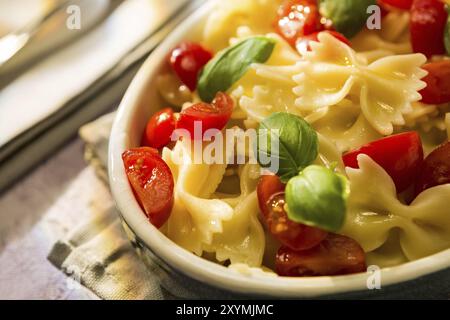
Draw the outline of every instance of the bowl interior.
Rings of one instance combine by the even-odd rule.
[[[167,68],[167,56],[171,49],[182,40],[195,40],[201,35],[203,26],[213,4],[209,2],[187,19],[152,53],[136,76],[122,101],[112,130],[109,153],[109,172],[112,192],[123,218],[136,235],[160,258],[177,270],[195,279],[223,289],[241,293],[279,297],[307,297],[353,291],[367,290],[367,274],[359,274],[343,276],[327,277],[292,278],[266,276],[259,274],[242,274],[199,257],[185,250],[174,243],[149,223],[134,197],[133,193],[129,185],[121,159],[122,152],[129,148],[139,146],[147,119],[164,104],[156,89],[156,76]],[[450,250],[446,250],[437,254],[418,260],[394,267],[381,269],[381,274],[384,286],[409,280],[450,267]]]

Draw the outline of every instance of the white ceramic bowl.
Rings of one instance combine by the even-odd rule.
[[[207,287],[218,288],[218,292],[240,294],[248,296],[261,296],[287,298],[312,297],[359,291],[360,293],[368,290],[367,285],[368,274],[364,273],[344,276],[299,278],[273,277],[240,274],[227,268],[203,259],[185,250],[174,243],[150,224],[135,198],[128,182],[121,157],[122,152],[129,148],[138,146],[147,118],[161,107],[162,102],[156,91],[155,78],[164,67],[168,52],[182,40],[195,39],[195,35],[200,34],[206,17],[211,10],[212,4],[206,4],[177,27],[149,57],[132,82],[121,103],[112,130],[109,152],[109,174],[112,192],[129,235],[140,248],[150,251],[151,258],[156,258],[165,270],[170,270],[169,274],[176,274],[181,283],[203,284]],[[443,275],[448,277],[450,264],[450,249],[425,258],[394,267],[381,269],[381,285],[385,287],[423,277],[440,271],[437,281],[442,281]],[[430,283],[425,277],[423,283]]]

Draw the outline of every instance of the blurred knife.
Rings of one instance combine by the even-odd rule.
[[[6,144],[0,148],[0,194],[9,185],[52,153],[68,139],[74,136],[80,126],[92,120],[110,110],[121,98],[130,82],[142,63],[148,55],[170,32],[191,13],[207,1],[203,0],[183,0],[177,1],[179,6],[174,7],[160,25],[145,39],[126,54],[116,65],[103,75],[90,87],[69,101],[56,112]]]
[[[64,1],[58,2],[49,9],[43,16],[32,22],[28,25],[21,29],[10,33],[0,38],[0,66],[2,65],[14,56],[18,51],[22,49],[39,30],[42,26],[44,24],[54,16],[64,10],[68,5],[70,1],[66,0]]]
[[[10,83],[35,62],[42,59],[46,54],[56,52],[54,51],[73,41],[78,37],[84,35],[101,22],[125,0],[58,0],[41,16],[19,29],[9,33],[0,38],[0,89]],[[69,30],[66,25],[69,14],[66,9],[72,5],[77,6],[80,10],[80,19],[82,23],[80,29]]]

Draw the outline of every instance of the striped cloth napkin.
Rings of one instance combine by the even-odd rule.
[[[145,266],[135,252],[122,229],[118,215],[108,188],[108,177],[106,172],[108,140],[114,116],[112,113],[82,127],[79,132],[82,139],[86,142],[85,158],[106,186],[94,194],[91,209],[91,220],[83,222],[78,226],[65,238],[57,242],[47,258],[58,268],[77,281],[89,288],[100,297],[106,299],[154,299],[201,298],[205,288],[192,288],[188,290],[173,279],[159,267],[156,263]],[[450,299],[450,270],[444,270],[428,276],[377,290],[368,290],[323,297],[329,299]],[[224,295],[217,293],[217,298],[243,298],[230,294]],[[211,299],[215,299],[215,294],[211,292],[206,296]]]
[[[121,226],[120,220],[108,188],[106,187],[97,191],[91,206],[91,219],[83,222],[72,230],[67,237],[57,242],[53,247],[48,256],[50,262],[73,279],[79,282],[104,299],[157,299],[196,298],[195,292],[187,292],[168,277],[156,264],[148,266],[144,265],[136,253]],[[80,135],[86,143],[85,157],[89,164],[94,167],[97,175],[107,185],[108,181],[106,169],[107,159],[108,139],[114,115],[109,114],[93,122],[84,126],[80,130]]]
[[[94,168],[97,175],[105,184],[105,188],[98,190],[93,197],[91,209],[92,217],[89,221],[84,221],[78,226],[64,239],[57,242],[47,258],[58,268],[77,281],[89,288],[100,297],[106,299],[151,299],[204,298],[205,288],[192,288],[188,290],[173,279],[159,267],[156,263],[145,266],[135,252],[122,229],[118,215],[108,188],[108,177],[106,172],[108,140],[114,114],[108,114],[80,129],[80,136],[86,143],[85,157],[89,164]],[[331,299],[450,299],[450,270],[444,270],[428,276],[377,290],[367,290],[360,292],[351,292],[322,298]],[[211,293],[206,294],[208,298],[243,298],[230,294]]]

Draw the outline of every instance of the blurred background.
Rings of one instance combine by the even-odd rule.
[[[104,165],[108,131],[114,111],[134,75],[145,59],[163,38],[181,21],[205,1],[199,0],[0,0],[0,266],[0,298],[67,299],[99,298],[97,294],[82,286],[75,291],[68,283],[69,278],[57,268],[64,269],[50,256],[56,242],[67,236],[74,227],[92,215],[93,197],[102,198],[101,193],[107,194]],[[81,129],[81,139],[78,134],[79,128],[105,114],[100,125],[92,124]],[[108,206],[113,207],[112,201],[108,198]],[[92,147],[100,140],[101,145]],[[95,154],[99,147],[102,151]]]

